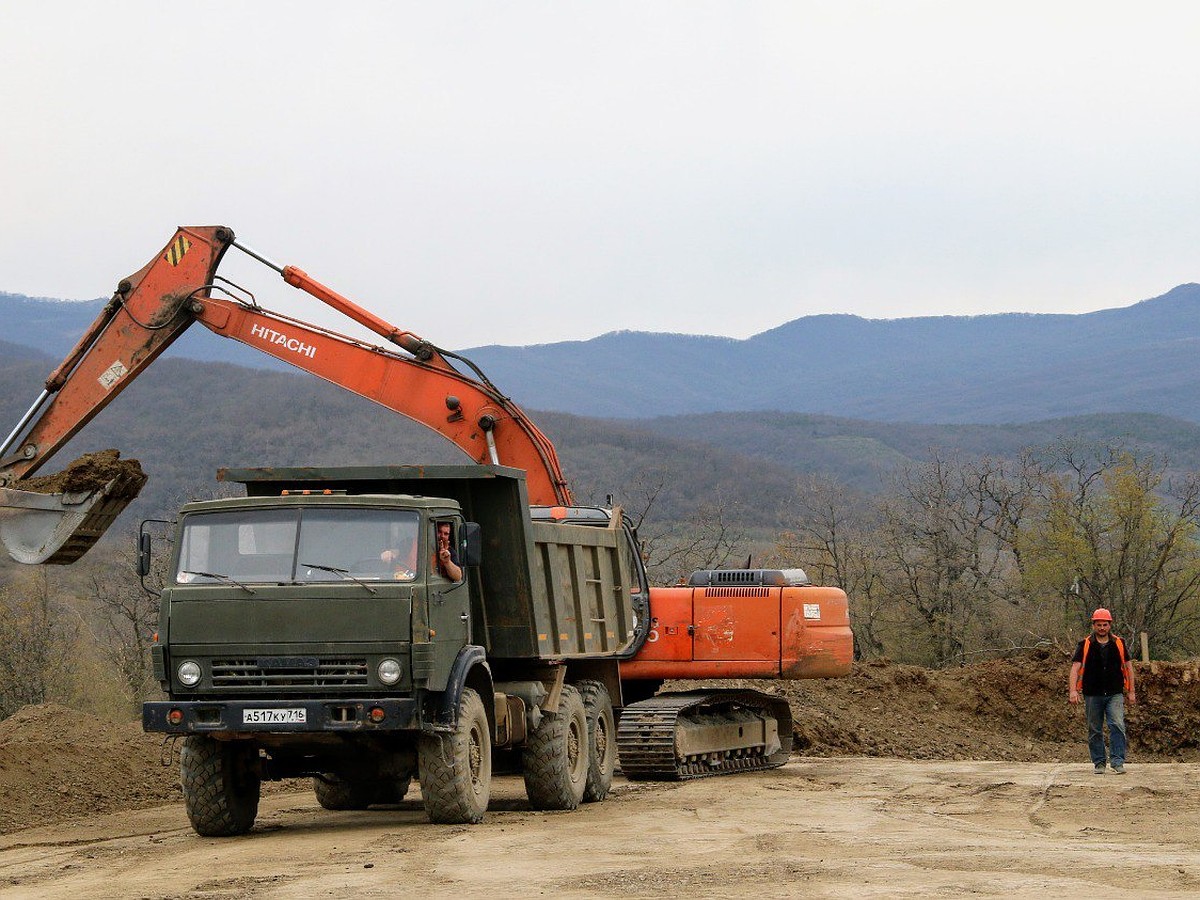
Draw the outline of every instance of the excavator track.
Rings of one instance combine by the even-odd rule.
[[[617,740],[620,769],[629,780],[681,780],[781,767],[789,758],[792,745],[792,716],[787,700],[753,691],[729,689],[696,691],[664,694],[624,707],[618,725]]]

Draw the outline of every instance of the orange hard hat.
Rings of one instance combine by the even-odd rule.
[[[1091,619],[1093,622],[1100,621],[1106,621],[1111,623],[1113,619],[1111,612],[1105,608],[1097,608],[1093,613]]]

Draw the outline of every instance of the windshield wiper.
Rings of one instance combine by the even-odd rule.
[[[333,573],[355,582],[363,587],[373,594],[379,593],[378,591],[365,582],[354,576],[346,569],[325,565],[301,562],[300,565],[310,568]]]
[[[181,570],[180,574],[187,575],[192,575],[215,579],[232,584],[240,588],[253,595],[257,592],[245,584],[225,574],[191,570]]]

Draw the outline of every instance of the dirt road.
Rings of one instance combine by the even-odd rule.
[[[280,898],[480,895],[578,897],[993,896],[1042,898],[1118,891],[1135,896],[1200,894],[1200,763],[1131,765],[1126,776],[1095,776],[1087,763],[956,762],[858,758],[798,759],[773,772],[675,784],[618,784],[611,799],[567,814],[528,812],[519,777],[499,778],[489,818],[478,827],[430,826],[415,795],[399,806],[354,813],[331,813],[318,808],[310,791],[265,796],[256,828],[246,837],[221,840],[196,837],[177,803],[0,835],[0,896],[41,898]]]

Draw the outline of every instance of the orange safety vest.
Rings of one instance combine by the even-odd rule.
[[[1127,659],[1123,639],[1113,634],[1110,639],[1114,641],[1118,650],[1120,660],[1123,685],[1125,692],[1129,689],[1128,680]],[[1090,636],[1084,640],[1082,656],[1076,687],[1077,692],[1082,692],[1084,669],[1086,665],[1088,652],[1093,638]]]

